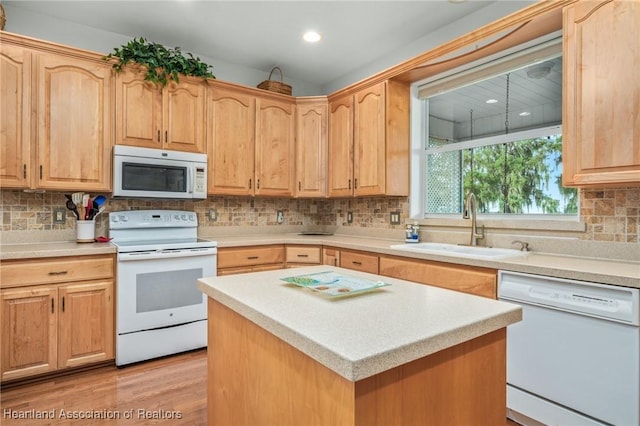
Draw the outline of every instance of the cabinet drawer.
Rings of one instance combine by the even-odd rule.
[[[387,276],[440,287],[495,299],[497,295],[497,271],[490,269],[465,266],[436,262],[403,259],[388,257],[380,257],[380,275]]]
[[[259,265],[279,263],[283,264],[285,260],[285,252],[284,245],[268,245],[266,246],[236,247],[232,248],[220,248],[218,251],[217,265],[218,269]]]
[[[84,256],[72,259],[65,258],[15,260],[3,261],[0,267],[0,287],[6,288],[31,285],[90,280],[109,278],[113,277],[114,269],[114,256]]]
[[[287,245],[286,248],[286,262],[289,263],[320,264],[321,252],[320,247],[312,246],[291,246]]]
[[[356,270],[364,272],[378,274],[378,266],[379,260],[378,256],[359,252],[348,251],[342,250],[340,254],[340,259],[339,261],[340,267]]]

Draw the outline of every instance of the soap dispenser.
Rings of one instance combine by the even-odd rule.
[[[405,242],[412,243],[418,243],[419,241],[419,226],[417,222],[414,222],[413,225],[407,225],[406,230]]]
[[[406,225],[405,236],[405,242],[409,243],[412,242],[413,242],[413,230],[412,225],[408,224]]]

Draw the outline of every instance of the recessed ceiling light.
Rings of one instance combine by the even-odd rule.
[[[522,111],[524,112],[519,113],[519,116],[530,116],[531,114],[531,113],[527,111]]]
[[[313,43],[320,41],[322,37],[318,32],[312,31],[308,31],[303,34],[303,39],[308,42]]]
[[[485,101],[488,104],[493,104],[498,103],[498,100],[496,99],[489,99]]]

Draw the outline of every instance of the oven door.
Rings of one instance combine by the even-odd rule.
[[[206,319],[207,313],[205,295],[196,288],[196,280],[206,276],[214,276],[216,272],[216,248],[198,249],[168,250],[153,252],[119,253],[117,268],[117,333],[122,334],[164,328]]]

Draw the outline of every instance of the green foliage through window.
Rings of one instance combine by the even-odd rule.
[[[562,187],[562,135],[552,135],[547,137],[540,137],[463,149],[440,152],[436,149],[431,149],[427,156],[427,200],[426,213],[461,213],[463,196],[470,191],[474,192],[478,200],[478,213],[513,214],[577,214],[578,206],[578,195],[576,189]],[[438,146],[438,141],[431,139],[429,146]]]

